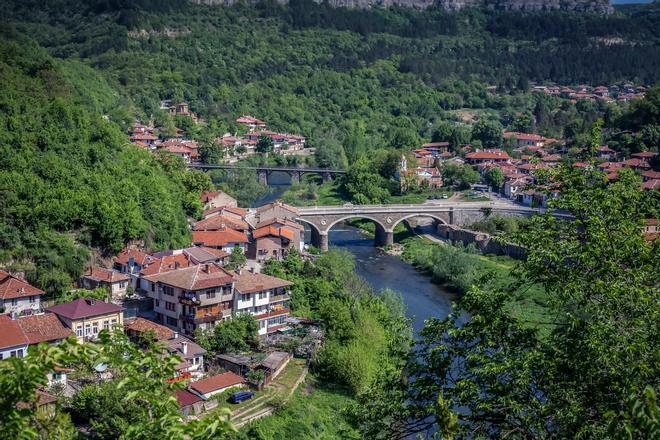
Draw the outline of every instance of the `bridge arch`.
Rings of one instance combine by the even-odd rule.
[[[391,228],[393,230],[400,223],[404,221],[412,218],[421,217],[431,218],[440,223],[445,224],[450,224],[448,214],[445,214],[447,218],[443,218],[442,214],[426,213],[412,213],[414,214],[409,214],[399,218],[393,224]]]

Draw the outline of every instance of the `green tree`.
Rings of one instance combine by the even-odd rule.
[[[504,175],[500,167],[492,167],[486,172],[485,177],[486,182],[492,187],[498,190],[501,188],[504,183]]]
[[[206,350],[216,353],[239,353],[257,349],[259,345],[259,341],[258,334],[259,326],[253,315],[245,313],[236,316],[229,320],[223,320],[211,330],[199,334],[199,341]]]
[[[448,163],[442,167],[441,173],[443,180],[445,186],[452,187],[459,189],[465,189],[469,188],[470,184],[476,183],[480,181],[480,176],[478,172],[473,169],[470,165],[462,164]]]
[[[270,136],[260,135],[256,147],[256,152],[264,154],[272,153],[273,149],[273,144],[274,144],[273,140]]]
[[[227,262],[225,266],[228,270],[234,270],[242,268],[248,262],[244,254],[243,249],[239,245],[235,245],[230,254]]]
[[[337,140],[333,138],[320,139],[315,150],[314,157],[318,166],[322,168],[335,169],[343,169],[347,167],[347,160],[341,143]]]
[[[342,187],[355,203],[360,204],[382,203],[391,195],[387,189],[387,184],[384,178],[378,174],[371,163],[365,159],[361,159],[350,167],[347,173],[343,178]]]
[[[502,126],[498,121],[485,119],[480,119],[474,126],[472,130],[472,139],[481,141],[485,148],[499,148],[503,143]]]
[[[411,433],[430,429],[445,430],[456,422],[456,434],[480,437],[497,437],[512,435],[518,438],[605,438],[608,432],[629,435],[647,433],[658,413],[652,394],[644,390],[657,384],[657,338],[656,323],[660,315],[658,283],[658,243],[646,243],[640,230],[645,215],[657,215],[657,198],[639,191],[639,178],[625,169],[615,183],[608,184],[601,173],[566,167],[559,171],[553,180],[561,183],[561,197],[551,202],[551,207],[572,213],[574,220],[559,220],[549,213],[532,218],[528,227],[519,235],[527,250],[527,259],[520,265],[516,284],[501,286],[484,278],[459,301],[457,309],[445,320],[429,320],[421,333],[422,340],[407,372],[413,379],[406,388],[398,384],[395,377],[375,383],[359,400],[355,422],[364,430],[389,438],[403,438]],[[551,299],[544,321],[550,328],[549,333],[539,332],[538,322],[527,322],[511,313],[510,306],[520,290],[535,284],[542,286]],[[459,411],[439,417],[437,402]],[[643,402],[630,411],[629,396]],[[383,385],[394,380],[394,386],[384,389]],[[366,407],[375,407],[373,418]]]

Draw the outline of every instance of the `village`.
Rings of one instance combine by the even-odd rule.
[[[224,158],[230,163],[263,152],[272,152],[283,155],[309,155],[314,151],[306,147],[306,141],[305,137],[295,134],[278,133],[267,129],[266,122],[248,115],[240,116],[235,122],[242,128],[242,134],[236,133],[232,134],[226,133],[221,137],[215,139],[214,144],[220,147]],[[147,125],[137,122],[129,130],[130,140],[133,144],[153,152],[163,151],[181,158],[188,164],[198,162],[202,159],[199,150],[200,145],[197,141],[185,138],[185,131],[176,127],[174,137],[159,138],[159,129],[152,124]],[[179,116],[190,117],[193,123],[198,123],[198,117],[190,111],[187,103],[183,102],[173,105],[166,101],[162,105],[161,110],[167,110],[169,115],[173,117]]]
[[[130,244],[118,254],[88,266],[78,282],[74,300],[54,304],[43,291],[29,284],[22,273],[0,271],[0,359],[26,356],[30,345],[57,344],[70,337],[82,344],[94,344],[103,330],[124,333],[133,343],[143,347],[149,339],[165,344],[167,353],[181,359],[171,380],[185,385],[175,393],[183,418],[201,417],[219,408],[232,408],[232,420],[238,426],[273,412],[276,399],[286,399],[305,378],[309,362],[323,342],[323,331],[317,321],[291,314],[290,302],[293,283],[261,272],[268,259],[283,260],[291,253],[313,258],[305,244],[305,229],[298,221],[298,209],[279,200],[256,208],[243,208],[232,196],[218,189],[199,195],[204,209],[201,219],[190,219],[192,239],[188,247],[151,252],[139,243]],[[403,192],[412,187],[429,191],[453,189],[447,182],[447,166],[469,167],[479,177],[469,185],[469,190],[530,207],[546,207],[550,199],[559,195],[552,186],[540,186],[536,173],[568,161],[576,168],[598,168],[608,181],[615,181],[621,169],[629,168],[642,176],[642,190],[660,190],[660,173],[653,170],[650,163],[658,153],[648,151],[633,153],[625,158],[604,144],[590,151],[592,162],[573,160],[565,141],[530,133],[503,131],[501,148],[482,148],[466,144],[453,149],[448,141],[428,142],[411,151],[402,153],[396,177]],[[260,144],[267,143],[269,151],[279,154],[310,154],[303,136],[268,131],[266,122],[245,114],[236,120],[241,133],[226,134],[213,142],[221,147],[227,163],[264,152]],[[131,144],[155,152],[163,151],[181,158],[188,164],[200,162],[199,144],[178,128],[175,137],[162,139],[156,127],[136,122],[129,131]],[[86,383],[113,380],[113,372],[98,364],[93,375],[82,375],[73,368],[58,368],[47,375],[48,386],[39,390],[39,404],[46,411],[60,399],[73,397]],[[241,352],[207,352],[197,340],[224,322],[248,316],[255,321],[256,346]],[[198,120],[185,103],[163,105],[172,115],[183,115]],[[657,238],[657,221],[649,218],[645,232],[647,237]],[[555,94],[554,89],[534,90]]]
[[[611,102],[627,102],[636,99],[640,99],[644,97],[647,89],[645,86],[636,86],[630,83],[624,83],[619,85],[613,84],[608,86],[604,85],[593,86],[581,85],[573,87],[565,86],[556,86],[534,85],[530,90],[535,93],[543,93],[549,95],[571,100],[574,104],[579,100]]]
[[[256,409],[252,412],[246,404],[234,405],[241,410],[232,420],[239,424],[268,414],[273,409],[266,403],[277,396],[285,399],[305,377],[308,361],[322,343],[323,333],[315,321],[290,315],[289,301],[292,282],[259,272],[264,262],[271,258],[281,260],[291,252],[303,254],[303,227],[294,221],[296,208],[277,202],[250,210],[237,207],[236,201],[221,191],[211,191],[200,195],[205,207],[203,219],[193,225],[191,247],[151,253],[134,246],[127,248],[111,259],[106,267],[91,265],[78,281],[77,300],[56,304],[44,299],[45,292],[29,284],[21,274],[0,271],[0,359],[26,356],[31,345],[56,344],[70,337],[83,344],[97,342],[101,331],[123,332],[138,346],[151,338],[165,345],[168,353],[181,359],[171,380],[185,382],[186,388],[175,392],[183,417],[196,417],[219,406],[226,407],[229,399],[236,404],[254,398]],[[211,332],[219,323],[247,314],[254,319],[258,348],[248,353],[208,353],[195,340],[202,332]],[[47,408],[62,397],[72,397],[86,383],[113,379],[113,374],[98,365],[94,376],[81,378],[74,369],[59,368],[48,375],[48,387],[39,391],[39,404]],[[108,295],[103,299],[84,293],[100,291]]]

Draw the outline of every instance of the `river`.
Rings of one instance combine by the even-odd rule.
[[[356,259],[356,272],[364,278],[376,291],[387,288],[400,293],[406,308],[406,314],[412,321],[413,328],[417,334],[422,328],[426,319],[434,317],[443,318],[450,314],[452,301],[458,299],[456,295],[437,285],[432,283],[429,276],[416,270],[413,266],[394,256],[389,255],[374,246],[373,239],[367,237],[358,229],[349,225],[339,224],[329,232],[330,245],[345,249],[352,253]]]
[[[444,318],[450,313],[452,300],[458,299],[456,295],[437,285],[432,283],[429,276],[416,270],[413,266],[394,256],[389,255],[374,246],[373,238],[366,237],[358,228],[344,224],[339,224],[331,230],[329,235],[330,245],[345,249],[352,253],[356,260],[356,272],[364,278],[377,291],[388,288],[401,294],[406,310],[406,314],[412,321],[413,328],[417,334],[422,328],[425,320],[433,317]],[[270,192],[255,202],[253,206],[260,206],[278,199],[290,186],[284,179],[278,180],[272,178]]]

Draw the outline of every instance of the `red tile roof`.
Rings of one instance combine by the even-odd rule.
[[[26,345],[30,342],[15,318],[11,319],[10,315],[0,315],[0,348],[5,348],[22,345]]]
[[[128,264],[129,259],[132,257],[136,264],[143,265],[147,264],[153,261],[154,257],[144,252],[138,250],[132,249],[126,249],[121,251],[115,259],[115,262],[121,264]]]
[[[70,302],[64,303],[47,308],[46,310],[66,318],[74,320],[120,312],[123,311],[123,308],[114,304],[109,303],[95,299],[89,298],[81,298]]]
[[[211,247],[223,247],[228,244],[237,243],[248,243],[248,238],[245,233],[228,228],[210,231],[192,231],[192,240],[193,244]]]
[[[134,318],[130,318],[124,321],[124,329],[127,331],[132,331],[139,334],[144,333],[149,331],[153,332],[157,340],[169,339],[174,335],[174,331],[164,326],[149,320],[139,317]]]
[[[646,171],[641,174],[642,176],[643,177],[647,179],[660,179],[660,172],[650,170],[652,171]]]
[[[196,265],[185,268],[148,276],[144,277],[151,282],[158,282],[183,289],[188,290],[195,290],[226,285],[232,283],[233,279],[233,275],[214,263],[206,264]]]
[[[177,402],[180,407],[184,407],[192,405],[201,401],[203,401],[203,399],[197,395],[190,392],[186,390],[176,390],[175,395]]]
[[[232,372],[226,372],[221,374],[209,377],[189,384],[190,388],[202,394],[206,394],[232,386],[241,384],[245,382],[242,377]]]
[[[25,281],[9,274],[7,272],[0,270],[0,299],[6,300],[10,299],[27,297],[37,295],[44,295],[43,291],[31,285]]]
[[[510,159],[510,158],[507,152],[502,150],[488,150],[484,151],[473,152],[465,155],[466,159],[491,160],[498,159],[502,159],[506,160]]]
[[[649,163],[644,160],[637,158],[633,158],[625,161],[623,163],[628,166],[635,168],[649,169],[650,167]]]
[[[237,123],[249,124],[266,125],[265,121],[263,121],[248,115],[243,115],[236,120]]]
[[[248,222],[219,214],[214,216],[206,218],[195,223],[193,230],[199,231],[204,230],[218,230],[226,227],[241,231],[249,230]]]
[[[49,342],[61,340],[74,335],[72,330],[64,326],[55,313],[44,313],[46,314],[32,315],[18,318],[17,321],[23,332],[27,338],[30,344],[37,344],[43,342]]]
[[[99,267],[93,266],[88,268],[83,275],[83,277],[96,281],[101,282],[113,283],[123,281],[128,281],[129,277],[126,275],[117,271],[107,269]]]
[[[660,179],[652,179],[643,183],[642,188],[645,190],[659,190],[660,188]]]
[[[237,273],[234,275],[235,279],[235,290],[243,294],[274,289],[293,285],[293,283],[289,281],[261,273],[253,273],[249,271],[243,271],[239,274]]]
[[[652,152],[647,151],[643,152],[640,152],[631,154],[631,157],[645,159],[649,159],[653,157],[659,153],[655,152]]]

